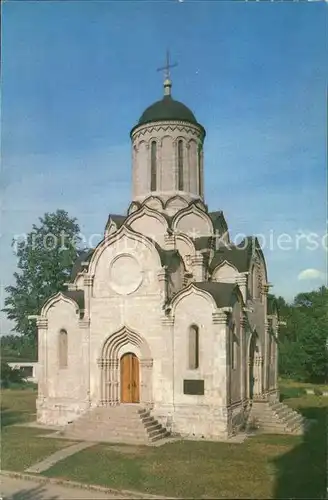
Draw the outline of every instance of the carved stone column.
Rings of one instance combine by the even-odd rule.
[[[120,402],[119,391],[119,379],[118,375],[119,361],[116,359],[107,359],[101,358],[97,360],[100,371],[101,396],[100,401],[101,406],[111,406],[116,405]]]
[[[264,352],[262,353],[263,359],[263,386],[265,393],[269,388],[269,377],[270,361],[268,358],[268,352],[269,334],[270,336],[269,329],[269,325],[268,321],[264,321]]]
[[[86,402],[90,407],[91,403],[91,374],[90,351],[90,320],[88,316],[78,320],[79,327],[83,332],[81,336],[82,340],[82,349],[83,355],[82,360],[83,366],[86,366],[85,374],[84,378],[85,388],[86,392],[85,397]]]
[[[36,323],[38,330],[38,366],[39,370],[38,391],[38,405],[41,405],[43,401],[48,395],[48,389],[47,391],[48,383],[48,375],[47,358],[48,354],[47,345],[48,321],[47,317],[38,316]]]
[[[274,351],[273,356],[273,362],[272,364],[274,368],[273,374],[273,378],[274,382],[273,383],[274,387],[278,392],[278,333],[279,325],[277,325],[274,332],[275,336],[273,343],[273,347]]]
[[[140,402],[148,406],[152,405],[153,401],[152,394],[152,379],[153,359],[140,359],[141,373],[141,381]]]
[[[263,357],[255,354],[254,359],[254,366],[253,370],[254,382],[254,393],[253,395],[254,399],[264,400],[263,399],[264,396],[263,391],[262,373],[263,367]]]
[[[214,383],[222,383],[222,378],[225,379],[225,394],[222,394],[223,398],[222,403],[227,405],[231,405],[231,373],[229,361],[228,356],[229,356],[228,345],[228,332],[229,314],[229,310],[224,310],[223,308],[218,310],[212,314],[212,319],[213,325],[217,325],[217,328],[215,328],[216,339],[216,348],[219,354],[218,362],[219,370],[219,379]]]
[[[247,370],[245,340],[245,335],[246,319],[243,314],[240,319],[240,336],[239,340],[240,344],[240,372],[241,370],[240,377],[241,377],[240,384],[240,392],[241,400],[244,400],[246,397],[246,374]]]
[[[203,169],[204,163],[204,157],[203,146],[200,153],[200,162],[199,167],[200,171],[199,174],[199,180],[200,184],[199,189],[199,193],[202,199],[204,198],[204,167]]]
[[[165,250],[175,250],[175,238],[174,234],[167,234],[167,232],[164,236]]]
[[[243,298],[243,299],[246,304],[247,298],[247,275],[248,274],[244,273],[243,274],[237,277],[236,282],[238,285],[241,291]]]
[[[166,304],[168,297],[168,281],[167,270],[167,266],[164,266],[158,273],[158,279],[160,284],[161,290],[160,295],[161,293],[162,305]]]
[[[192,165],[190,165],[190,144],[187,142],[185,145],[185,159],[183,163],[183,176],[184,182],[183,191],[191,192],[191,177],[193,174],[192,169]]]
[[[205,268],[203,260],[203,256],[200,252],[196,252],[195,256],[192,257],[192,265],[194,280],[197,282],[201,282],[205,280]]]
[[[161,318],[161,322],[163,329],[163,336],[165,336],[168,348],[167,349],[168,353],[167,360],[167,372],[172,374],[170,375],[171,382],[171,388],[170,392],[171,396],[171,401],[166,400],[166,404],[169,406],[172,405],[172,412],[174,412],[175,400],[175,371],[176,357],[175,348],[174,325],[174,321],[175,319],[173,315],[163,315]],[[155,394],[151,401],[156,401],[156,396]],[[163,361],[162,366],[163,368]]]

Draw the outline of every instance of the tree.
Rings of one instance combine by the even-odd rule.
[[[32,230],[23,241],[13,240],[12,245],[16,250],[19,271],[14,273],[15,284],[5,288],[8,295],[5,299],[5,306],[3,310],[9,319],[15,322],[15,331],[26,336],[31,344],[36,345],[36,325],[28,320],[28,316],[39,314],[43,304],[51,296],[60,291],[64,290],[64,283],[68,281],[73,264],[80,252],[79,246],[81,242],[79,235],[80,229],[75,218],[70,218],[65,210],[58,210],[54,213],[46,213],[43,218],[39,218],[40,226],[33,225]]]
[[[22,383],[23,381],[23,375],[20,369],[11,368],[7,362],[1,362],[1,372],[0,376],[1,382],[1,387],[6,388],[10,386],[10,384],[15,383]]]
[[[294,299],[293,303],[287,306],[284,310],[284,319],[286,322],[286,326],[281,328],[279,336],[279,369],[280,373],[303,381],[312,382],[326,382],[328,373],[327,371],[328,357],[327,345],[328,333],[328,288],[323,286],[318,290],[298,294]]]
[[[1,360],[3,361],[12,362],[21,360],[22,361],[35,361],[37,358],[37,351],[35,343],[31,342],[28,336],[22,335],[2,335],[1,338]]]

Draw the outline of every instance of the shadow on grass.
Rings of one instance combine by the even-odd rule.
[[[44,487],[42,486],[38,486],[30,489],[23,489],[17,492],[12,494],[9,496],[5,496],[4,499],[7,500],[60,500],[58,496],[54,496],[48,497],[48,493]]]
[[[321,499],[326,498],[326,448],[327,426],[327,407],[307,407],[297,409],[305,418],[317,420],[309,428],[303,437],[301,444],[297,445],[289,452],[276,458],[273,462],[276,469],[276,481],[273,498],[278,499],[301,499],[310,498]]]

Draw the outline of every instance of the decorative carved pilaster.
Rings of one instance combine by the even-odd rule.
[[[203,264],[203,256],[200,251],[199,253],[198,250],[193,257],[191,259],[193,265],[198,265]]]
[[[191,258],[192,264],[193,275],[194,275],[196,281],[204,281],[205,275],[205,271],[204,260],[203,256],[200,252],[196,252],[196,254]]]
[[[165,234],[164,237],[165,249],[168,250],[174,250],[175,248],[175,238],[174,234]]]
[[[162,303],[165,304],[167,300],[168,296],[168,281],[167,270],[167,266],[164,266],[157,274],[161,289],[161,293]]]
[[[94,279],[94,275],[85,274],[84,277],[84,286],[88,287],[92,287]]]
[[[96,360],[101,372],[101,403],[103,406],[114,405],[118,404],[119,400],[119,387],[118,376],[119,360],[110,358],[100,358]]]
[[[39,329],[47,329],[48,327],[48,319],[45,317],[39,316],[36,321],[36,324]]]
[[[263,357],[261,356],[256,356],[254,359],[254,366],[261,367],[263,364]]]
[[[141,367],[148,369],[152,368],[153,366],[153,359],[149,358],[150,359],[141,359],[140,362]]]
[[[227,312],[221,311],[217,311],[219,312],[212,313],[212,320],[213,324],[222,324],[227,325],[229,320]]]
[[[77,289],[77,285],[73,283],[68,283],[67,286],[67,290],[70,291],[76,291]]]
[[[240,318],[240,326],[244,331],[247,324],[247,320],[243,314]]]
[[[168,278],[167,277],[167,267],[165,266],[159,270],[157,274],[159,282],[167,282]]]
[[[174,316],[163,316],[162,315],[161,320],[162,325],[169,326],[175,325],[174,324]]]
[[[236,283],[240,286],[246,286],[247,284],[247,276],[243,275],[236,277]]]
[[[79,319],[78,324],[79,324],[79,328],[84,329],[85,329],[89,328],[90,324],[90,318],[81,318],[83,319]]]

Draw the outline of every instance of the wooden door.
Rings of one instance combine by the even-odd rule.
[[[128,353],[122,356],[120,364],[121,372],[121,403],[139,403],[139,361],[136,355]]]

